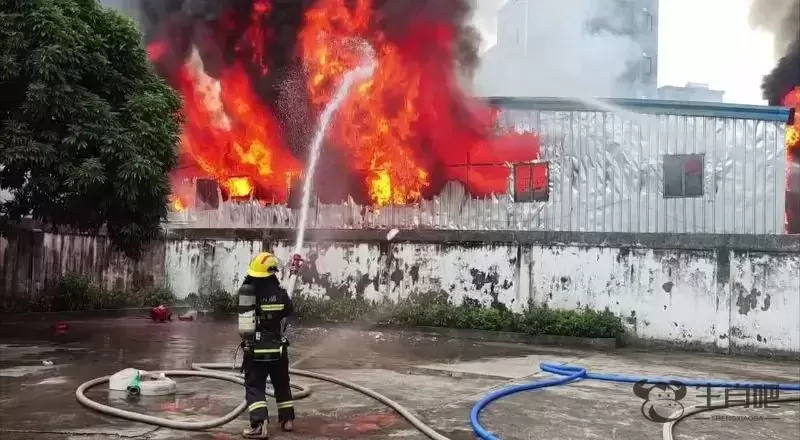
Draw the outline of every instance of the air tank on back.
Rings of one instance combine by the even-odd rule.
[[[238,305],[237,309],[238,317],[238,331],[242,339],[251,339],[255,336],[256,322],[256,300],[255,289],[250,284],[245,284],[240,287],[238,291]]]

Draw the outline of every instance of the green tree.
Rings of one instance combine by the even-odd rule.
[[[181,123],[179,97],[156,73],[148,61],[140,32],[131,20],[93,0],[0,0],[0,187],[12,192],[12,200],[0,201],[0,227],[29,216],[48,225],[63,226],[89,232],[105,229],[113,243],[131,257],[137,258],[145,245],[159,234],[161,221],[166,215],[170,187],[168,173],[176,166]]]

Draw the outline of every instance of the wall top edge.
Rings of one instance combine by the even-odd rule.
[[[537,231],[474,231],[452,230],[402,230],[393,238],[392,243],[402,242],[440,244],[514,244],[548,246],[561,245],[572,245],[582,247],[609,247],[630,248],[712,250],[726,249],[738,251],[777,252],[787,252],[800,253],[800,235],[734,235],[730,234],[616,233]],[[295,241],[295,231],[290,229],[270,229],[248,228],[227,229],[209,228],[184,228],[165,231],[167,241],[202,241],[206,240],[243,241],[261,241],[268,242],[278,240]],[[306,233],[307,242],[345,242],[388,243],[386,237],[388,230],[308,229]]]
[[[788,122],[791,110],[784,107],[706,102],[699,102],[664,100],[609,98],[600,98],[599,101],[624,109],[640,113],[673,115],[682,116],[695,116],[759,120],[784,123]],[[574,99],[549,97],[532,97],[528,98],[514,97],[486,97],[489,103],[502,109],[517,110],[564,111],[609,111],[594,105]]]

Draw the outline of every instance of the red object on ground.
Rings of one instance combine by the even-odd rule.
[[[170,310],[166,306],[160,305],[151,310],[151,319],[155,322],[163,322],[172,320],[172,314]]]
[[[64,322],[58,322],[53,325],[57,334],[62,334],[66,333],[69,328],[68,324]]]

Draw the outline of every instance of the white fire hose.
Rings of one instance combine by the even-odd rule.
[[[86,391],[96,386],[108,382],[110,375],[90,380],[80,385],[75,392],[77,400],[86,407],[105,414],[129,420],[167,428],[194,431],[204,430],[224,425],[238,418],[246,409],[246,402],[243,402],[230,412],[221,417],[197,422],[182,421],[153,416],[113,407],[94,401],[85,395]],[[403,406],[387,397],[367,388],[345,380],[315,372],[290,368],[289,372],[293,375],[312,378],[340,385],[368,396],[393,409],[415,427],[431,439],[436,440],[452,440],[440,434],[423,422]],[[223,380],[244,386],[244,380],[241,374],[214,371],[220,369],[232,369],[231,363],[194,363],[191,370],[167,370],[160,372],[167,376],[202,377]],[[309,387],[296,384],[292,384],[293,388],[300,391],[292,396],[298,400],[309,396],[311,392]],[[274,392],[266,391],[268,396],[274,397]]]

